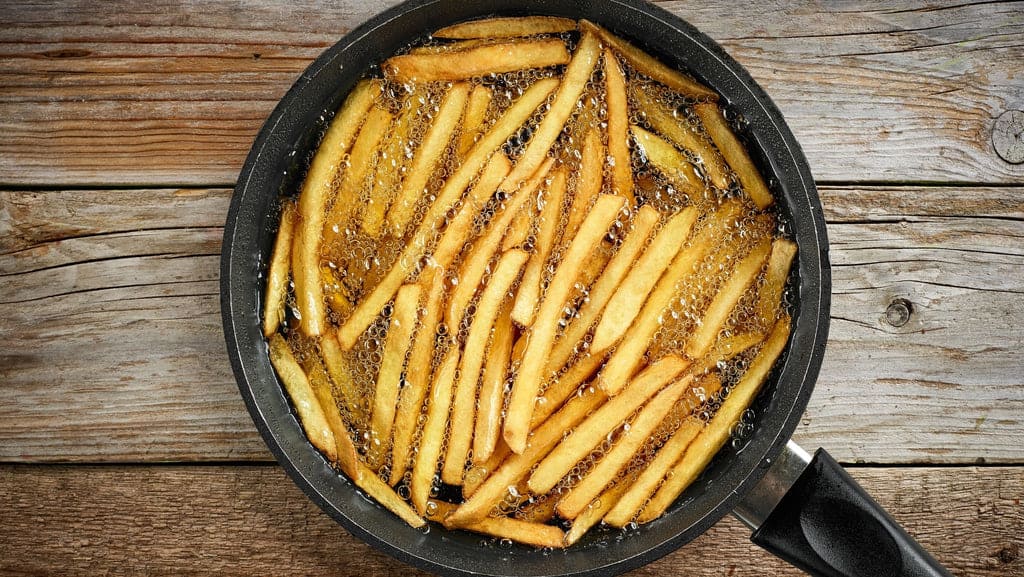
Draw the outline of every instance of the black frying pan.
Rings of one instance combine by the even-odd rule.
[[[382,13],[351,32],[311,64],[277,106],[258,135],[240,175],[226,223],[221,270],[222,315],[229,356],[244,399],[257,426],[274,455],[308,496],[352,533],[401,561],[444,575],[613,575],[644,565],[689,542],[732,510],[756,530],[752,539],[804,569],[820,575],[948,575],[820,449],[808,467],[806,454],[787,442],[805,408],[820,368],[827,336],[831,282],[825,224],[817,192],[806,159],[775,105],[744,69],[710,39],[668,12],[637,0],[588,1],[584,0],[411,0]],[[366,70],[402,47],[449,23],[495,14],[544,14],[590,19],[631,40],[669,64],[687,70],[721,94],[724,105],[747,120],[743,138],[778,200],[780,212],[799,248],[795,277],[793,328],[788,348],[755,402],[755,431],[738,447],[728,445],[661,519],[627,532],[594,530],[567,551],[544,552],[516,545],[509,547],[483,546],[479,535],[433,527],[428,531],[414,529],[362,495],[309,444],[270,365],[259,324],[263,274],[277,225],[277,198],[299,191],[306,162],[316,147],[327,117]]]

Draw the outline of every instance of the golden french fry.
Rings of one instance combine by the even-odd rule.
[[[476,85],[470,93],[456,148],[456,153],[459,158],[464,157],[484,128],[484,123],[487,111],[492,99],[492,90],[484,85]]]
[[[596,328],[591,350],[596,353],[602,352],[616,344],[635,319],[647,298],[663,274],[677,254],[684,250],[684,245],[697,218],[697,210],[693,207],[689,207],[675,214],[656,235],[649,246],[635,263],[626,277],[622,280],[608,304]]]
[[[526,349],[511,391],[503,432],[505,440],[513,451],[521,453],[525,449],[526,439],[529,433],[532,413],[536,404],[536,397],[544,380],[548,376],[543,374],[557,332],[562,310],[575,282],[585,258],[600,242],[624,204],[624,198],[602,194],[575,236],[553,275],[534,321]]]
[[[347,361],[344,357],[344,353],[332,332],[323,336],[320,342],[320,351],[329,375],[332,381],[339,391],[342,400],[353,422],[351,424],[357,428],[363,428],[368,420],[368,415],[363,403],[363,398],[354,381]]]
[[[602,520],[605,515],[615,504],[631,484],[631,479],[620,479],[607,489],[594,501],[577,516],[572,521],[570,528],[565,534],[564,545],[566,547],[573,545],[592,527]]]
[[[445,519],[445,526],[458,526],[477,521],[487,517],[491,510],[507,493],[510,486],[514,486],[530,471],[531,467],[546,455],[563,437],[565,431],[573,428],[589,414],[607,400],[607,395],[596,389],[588,389],[572,399],[533,433],[526,449],[521,455],[512,453],[476,489],[473,494]]]
[[[469,92],[469,85],[465,83],[457,83],[445,94],[437,113],[416,151],[400,191],[389,209],[387,216],[387,225],[394,236],[399,237],[403,236],[409,221],[414,214],[418,200],[426,195],[426,186],[437,165],[447,152],[449,142],[458,127],[464,111]]]
[[[576,22],[571,19],[548,16],[526,16],[524,17],[500,17],[483,19],[460,23],[439,29],[432,34],[435,38],[457,39],[498,38],[531,36],[542,34],[554,34],[576,30]]]
[[[422,518],[386,483],[373,471],[364,465],[360,465],[361,473],[356,479],[356,485],[359,487],[380,504],[395,514],[411,526],[416,528],[424,526],[427,522]]]
[[[608,151],[613,192],[628,199],[630,207],[635,204],[632,162],[628,145],[629,131],[629,114],[625,78],[616,58],[610,49],[604,51],[604,71],[606,92]]]
[[[668,507],[697,477],[729,438],[731,428],[750,405],[788,341],[790,330],[790,317],[784,317],[776,323],[765,342],[745,373],[731,391],[709,423],[692,442],[680,460],[673,467],[671,473],[640,513],[637,521],[643,523],[648,522],[661,515]]]
[[[431,256],[434,265],[446,270],[463,249],[473,232],[474,219],[511,169],[511,163],[503,153],[496,153],[491,158],[465,199],[463,205],[453,219],[447,225]]]
[[[287,342],[278,332],[269,338],[269,357],[298,415],[300,423],[312,445],[321,451],[333,462],[338,462],[337,446],[333,433],[322,408],[305,373],[295,358]]]
[[[343,420],[333,393],[327,372],[319,358],[313,358],[307,363],[310,368],[307,372],[308,380],[334,437],[336,452],[335,461],[344,474],[354,480],[360,474],[358,469],[359,463],[358,454],[347,427]]]
[[[539,222],[534,251],[530,258],[525,270],[517,292],[511,318],[523,328],[532,324],[539,298],[545,266],[557,241],[565,195],[567,188],[567,172],[564,166],[555,170],[545,200],[545,204],[539,215]]]
[[[597,463],[594,468],[559,501],[556,511],[564,518],[576,518],[586,506],[593,501],[609,483],[629,462],[662,422],[692,382],[692,376],[687,376],[666,387],[648,402],[633,421],[629,429],[622,432],[615,444]]]
[[[683,193],[693,202],[700,201],[704,191],[704,184],[697,175],[694,167],[686,157],[682,154],[670,143],[658,136],[636,125],[631,125],[631,131],[649,161],[653,165],[662,173]]]
[[[680,285],[693,274],[695,267],[725,234],[725,229],[733,224],[740,213],[740,206],[735,202],[729,202],[709,217],[710,222],[698,232],[688,248],[680,252],[658,282],[633,324],[628,330],[598,376],[597,382],[601,388],[610,394],[617,394],[637,368],[652,338],[661,325],[661,316],[674,298]]]
[[[367,463],[373,470],[379,470],[383,463],[385,456],[391,451],[391,441],[400,384],[406,357],[414,332],[421,287],[415,284],[403,286],[396,295],[393,314],[385,340],[380,368],[378,372],[374,396],[369,445],[367,453]]]
[[[512,540],[517,542],[542,548],[558,548],[563,546],[564,533],[557,527],[540,522],[524,520],[508,517],[486,517],[473,522],[459,525],[452,525],[451,528],[458,528],[499,538]],[[445,515],[449,514],[457,508],[453,505],[448,503],[441,504],[435,501],[439,506],[435,520],[443,520]]]
[[[581,306],[577,317],[571,320],[563,335],[556,343],[548,363],[548,372],[559,371],[572,356],[576,347],[593,325],[601,316],[607,304],[633,265],[637,257],[645,248],[660,217],[658,210],[644,204],[638,211],[633,219],[632,227],[619,249],[612,257],[590,289],[588,300]]]
[[[513,250],[502,255],[487,285],[483,290],[466,339],[460,370],[460,376],[456,384],[454,401],[450,421],[458,425],[451,428],[442,476],[443,481],[452,485],[461,485],[474,430],[473,422],[481,369],[488,338],[502,303],[521,271],[529,256],[525,251]]]
[[[751,159],[748,153],[733,132],[716,103],[703,103],[696,105],[692,108],[703,124],[705,129],[729,165],[736,173],[746,193],[759,209],[764,209],[773,202],[773,198],[763,178]]]
[[[555,79],[543,79],[531,85],[474,146],[458,169],[449,177],[422,219],[417,229],[396,263],[369,294],[365,295],[346,322],[338,329],[338,342],[346,350],[352,348],[358,338],[375,319],[383,307],[393,296],[408,276],[416,271],[416,264],[426,251],[426,245],[452,205],[456,202],[491,155],[536,109],[547,97],[559,82]]]
[[[707,87],[659,61],[639,48],[599,26],[583,19],[580,23],[580,29],[585,33],[589,32],[598,35],[602,41],[616,51],[637,71],[674,90],[690,97],[701,100],[717,100],[717,94]]]
[[[501,189],[508,192],[518,189],[522,182],[531,176],[544,161],[551,147],[563,129],[566,122],[573,112],[592,74],[600,53],[600,43],[593,34],[584,33],[574,54],[562,77],[562,81],[548,111],[532,135],[526,149],[522,154]]]
[[[745,258],[737,264],[728,279],[705,310],[703,317],[690,337],[685,347],[686,354],[693,358],[700,358],[710,349],[735,306],[760,273],[771,249],[770,243],[766,240],[757,244]]]
[[[290,271],[292,241],[296,219],[296,213],[295,204],[286,201],[281,213],[279,226],[268,269],[264,300],[263,334],[266,338],[276,333],[285,314],[284,307]]]
[[[372,184],[372,192],[369,196],[361,222],[361,230],[373,238],[379,237],[382,231],[388,209],[401,188],[402,177],[406,170],[407,158],[406,153],[411,143],[409,138],[417,119],[421,115],[427,96],[426,86],[420,85],[403,101],[402,109],[388,130],[385,143],[381,145],[381,153],[376,165],[375,174]]]
[[[516,215],[520,213],[533,196],[534,192],[543,180],[554,161],[550,159],[527,183],[504,202],[504,208],[489,222],[483,235],[479,237],[463,258],[457,278],[458,282],[450,298],[446,312],[445,322],[451,330],[455,331],[459,329],[466,309],[470,303],[485,272],[492,258],[497,251],[509,225]]]
[[[327,264],[321,264],[320,269],[322,282],[324,293],[327,299],[329,311],[337,315],[342,316],[346,315],[351,311],[353,296],[347,284],[339,278],[337,269],[332,267]]]
[[[374,80],[358,82],[333,120],[314,157],[302,186],[298,207],[299,217],[292,250],[292,272],[295,289],[296,307],[300,314],[300,329],[308,336],[319,336],[326,326],[326,308],[319,264],[326,210],[333,196],[333,185],[337,171],[368,111],[381,91],[381,81]]]
[[[464,483],[462,487],[462,493],[464,498],[470,498],[476,490],[489,476],[499,466],[500,466],[511,452],[503,441],[499,436],[496,446],[487,460],[481,463],[474,463],[466,473],[464,479]]]
[[[775,321],[781,306],[782,295],[792,263],[797,251],[797,246],[793,241],[779,238],[773,241],[771,255],[769,259],[764,285],[760,287],[756,308],[759,321],[763,326],[769,326]]]
[[[593,413],[543,459],[531,475],[529,482],[530,490],[538,494],[544,494],[551,490],[568,471],[637,409],[669,382],[685,370],[689,363],[680,357],[669,355],[652,364],[628,384],[621,394],[616,396]]]
[[[648,123],[658,133],[669,140],[678,148],[686,150],[699,157],[711,183],[719,189],[729,189],[728,170],[722,158],[690,122],[683,115],[676,115],[647,90],[641,87],[633,92],[639,109],[644,112]]]
[[[406,372],[406,386],[401,389],[394,424],[390,484],[394,485],[400,481],[408,469],[412,443],[416,432],[424,400],[427,394],[432,373],[430,369],[434,354],[438,326],[442,313],[445,277],[443,269],[434,268],[423,282],[422,292],[426,292],[425,311],[420,327],[416,330],[409,355],[408,365],[411,369]]]
[[[536,207],[536,203],[529,203],[514,216],[505,233],[501,245],[501,251],[506,251],[515,248],[523,248],[533,228]]]
[[[454,52],[442,52],[430,54],[409,54],[390,57],[382,65],[385,77],[396,82],[456,81],[493,73],[499,73],[536,68],[542,68],[567,64],[571,59],[563,41],[555,38],[526,41],[516,41],[488,44]]]
[[[547,387],[534,408],[530,426],[531,430],[535,429],[543,423],[549,415],[562,406],[571,396],[579,391],[580,386],[596,372],[598,368],[604,361],[606,355],[587,355],[581,358]]]
[[[485,359],[473,436],[473,464],[477,465],[486,462],[492,454],[497,444],[502,424],[502,412],[504,397],[504,390],[512,353],[515,330],[510,317],[512,300],[507,298],[499,312],[493,328],[490,345]]]
[[[592,127],[587,130],[581,150],[580,167],[576,175],[575,185],[572,197],[572,202],[565,230],[564,237],[571,238],[586,216],[593,201],[601,191],[603,179],[603,167],[605,159],[604,146],[597,128]]]
[[[460,353],[459,347],[452,343],[434,374],[428,405],[427,418],[422,431],[410,481],[410,494],[412,502],[421,515],[426,513],[428,500],[433,481],[441,459],[444,438],[447,428],[455,376],[459,365]]]

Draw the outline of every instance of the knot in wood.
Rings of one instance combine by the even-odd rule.
[[[1024,111],[1018,110],[1011,110],[1003,113],[996,120],[993,128],[992,139],[993,146],[996,152],[1003,160],[1012,164],[1018,164],[1024,162]]]
[[[908,300],[901,298],[897,298],[890,303],[885,312],[885,321],[893,327],[902,327],[909,321],[912,310],[912,305]]]

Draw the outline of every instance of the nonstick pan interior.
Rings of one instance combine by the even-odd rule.
[[[258,135],[240,175],[227,220],[222,257],[221,284],[222,314],[228,351],[241,392],[257,426],[275,457],[309,497],[352,533],[402,561],[436,573],[448,575],[614,575],[646,564],[696,537],[732,509],[737,500],[760,479],[799,421],[819,370],[827,334],[830,282],[824,219],[806,159],[773,103],[751,77],[714,42],[665,10],[638,1],[620,0],[596,3],[579,0],[483,1],[413,0],[384,12],[357,28],[318,58],[305,72],[277,106]],[[779,203],[781,216],[799,246],[793,293],[794,324],[789,347],[755,403],[755,431],[740,448],[726,447],[664,517],[646,525],[624,531],[593,530],[578,544],[564,551],[540,551],[516,545],[505,547],[474,534],[432,526],[426,531],[411,528],[359,492],[309,444],[269,363],[259,323],[263,276],[277,225],[278,196],[295,194],[328,119],[357,79],[391,53],[444,25],[487,15],[546,14],[590,19],[633,41],[662,60],[686,70],[720,93],[727,107],[747,121],[743,137]]]

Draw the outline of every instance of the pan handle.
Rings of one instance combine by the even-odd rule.
[[[933,558],[884,510],[862,488],[824,449],[818,449],[808,464],[807,454],[791,441],[787,449],[764,480],[737,509],[736,516],[755,529],[750,540],[772,553],[814,576],[829,577],[951,577],[950,573]],[[780,499],[772,499],[771,494],[781,492]],[[769,511],[763,514],[766,500]]]

